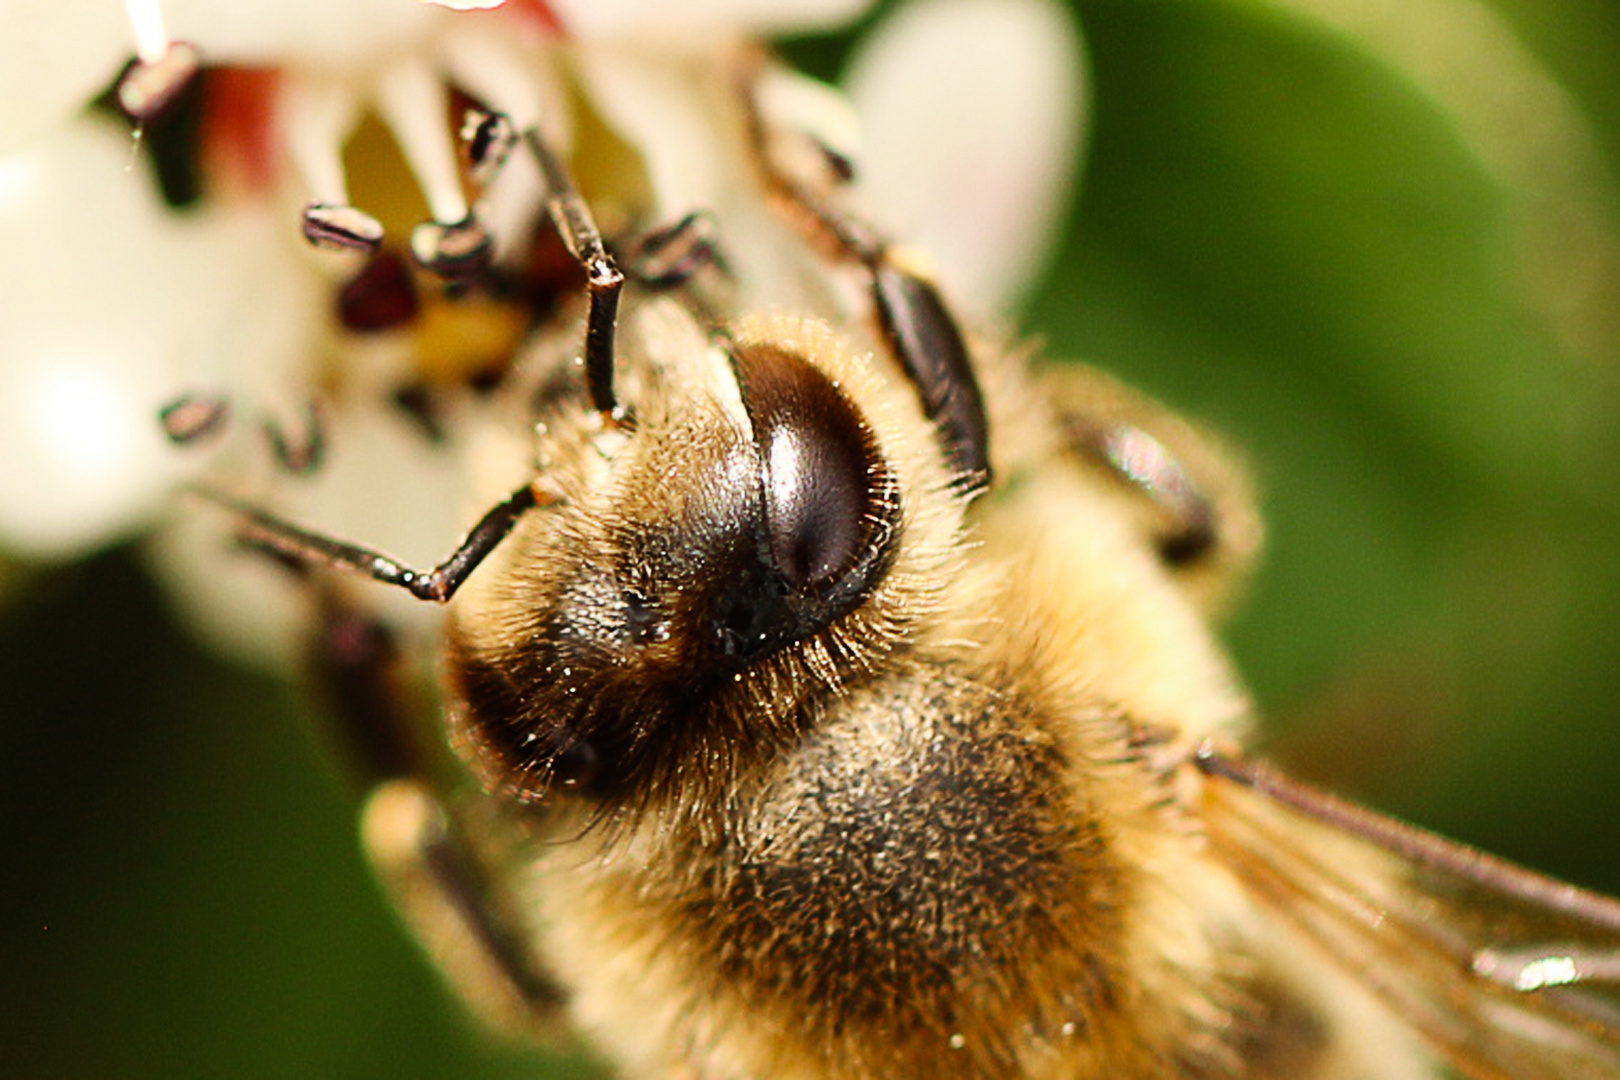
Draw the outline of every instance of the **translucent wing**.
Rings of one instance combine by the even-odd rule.
[[[1276,773],[1257,762],[1206,744],[1194,759],[1206,778],[1200,807],[1212,846],[1257,898],[1324,948],[1418,1031],[1459,1073],[1476,1080],[1594,1080],[1620,1077],[1620,902],[1578,889],[1342,800]]]

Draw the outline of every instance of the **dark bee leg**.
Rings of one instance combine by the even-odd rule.
[[[937,424],[943,447],[961,485],[969,490],[984,487],[990,482],[988,423],[982,395],[961,329],[931,281],[905,265],[878,231],[832,202],[828,191],[850,177],[851,163],[811,139],[829,178],[818,186],[792,175],[772,151],[772,134],[760,110],[756,84],[766,57],[754,48],[743,54],[737,73],[749,142],[764,182],[802,229],[833,257],[858,264],[871,276],[870,290],[884,338],[918,393],[926,416]]]
[[[1040,371],[1037,392],[1056,420],[1062,451],[1087,472],[1100,475],[1134,502],[1144,540],[1152,545],[1160,560],[1194,593],[1217,601],[1249,565],[1259,546],[1261,529],[1245,476],[1200,431],[1160,406],[1096,370],[1067,362]],[[1046,455],[1054,448],[1043,446],[1034,452]]]
[[[350,764],[365,789],[392,779],[429,776],[437,766],[431,745],[413,722],[403,679],[400,651],[393,632],[381,621],[340,598],[332,582],[315,584],[306,564],[282,562],[319,593],[319,623],[308,653],[308,669],[337,721]]]
[[[486,513],[451,556],[431,571],[414,570],[379,552],[312,532],[223,494],[204,488],[195,489],[203,496],[238,513],[242,517],[241,535],[248,543],[295,564],[325,564],[360,573],[387,584],[401,586],[420,599],[447,602],[475,568],[506,537],[524,513],[542,503],[532,485],[526,485]]]
[[[362,835],[368,858],[402,914],[464,997],[482,1012],[525,1028],[550,1021],[564,1000],[559,990],[541,971],[490,867],[490,855],[477,849],[467,826],[435,792],[442,764],[414,722],[393,636],[384,624],[324,588],[311,665],[369,793],[362,816]]]
[[[1178,458],[1159,440],[1140,427],[1125,422],[1101,422],[1095,418],[1078,415],[1061,416],[1061,427],[1071,447],[1086,459],[1107,470],[1151,500],[1157,506],[1167,523],[1155,536],[1155,546],[1163,563],[1173,567],[1186,566],[1208,555],[1218,543],[1215,509],[1211,499],[1188,473]]]
[[[585,201],[581,197],[567,169],[533,127],[524,133],[524,141],[540,168],[547,187],[547,211],[570,252],[585,271],[590,298],[584,354],[585,377],[592,404],[610,424],[621,424],[627,419],[613,392],[614,340],[618,304],[625,278],[609,253]]]

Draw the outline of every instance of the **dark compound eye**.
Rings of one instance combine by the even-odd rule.
[[[821,594],[841,581],[870,554],[876,529],[889,515],[893,501],[892,484],[872,433],[848,398],[821,372],[795,353],[769,345],[753,345],[736,354],[735,364],[762,463],[768,539],[772,560],[794,591]]]

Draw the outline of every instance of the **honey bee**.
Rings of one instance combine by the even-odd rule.
[[[1291,782],[1241,752],[1251,707],[1209,627],[1260,542],[1243,477],[1202,434],[1099,373],[1032,369],[1024,350],[964,329],[927,275],[845,205],[823,147],[772,127],[753,91],[768,60],[753,52],[738,59],[736,114],[766,188],[818,275],[801,312],[738,311],[698,218],[608,248],[559,153],[535,130],[520,137],[543,177],[553,227],[585,274],[586,296],[540,326],[493,408],[513,410],[531,468],[440,566],[423,571],[214,492],[250,542],[290,565],[322,602],[320,673],[377,782],[363,815],[366,851],[424,945],[477,1011],[509,1027],[570,1026],[629,1077],[1420,1077],[1448,1066],[1469,1077],[1620,1077],[1620,907]],[[473,782],[448,781],[435,745],[419,745],[387,629],[328,568],[363,574],[448,607],[441,673],[443,734]]]

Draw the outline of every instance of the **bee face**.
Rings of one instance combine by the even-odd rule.
[[[558,503],[514,536],[503,566],[459,603],[452,632],[456,719],[482,767],[523,798],[544,799],[560,760],[587,764],[592,794],[612,800],[671,794],[668,778],[710,758],[742,763],[797,733],[798,686],[836,689],[852,672],[869,670],[918,614],[922,555],[904,553],[912,532],[949,528],[907,511],[899,476],[921,471],[922,462],[899,460],[845,386],[874,387],[855,373],[850,347],[822,328],[783,323],[740,327],[709,342],[693,331],[669,368],[653,355],[640,375],[628,365],[633,431],[589,431],[599,420],[582,399],[560,399],[539,420],[542,456]],[[723,769],[708,771],[703,783],[722,790],[736,778]],[[879,396],[868,403],[880,417],[895,406]]]

